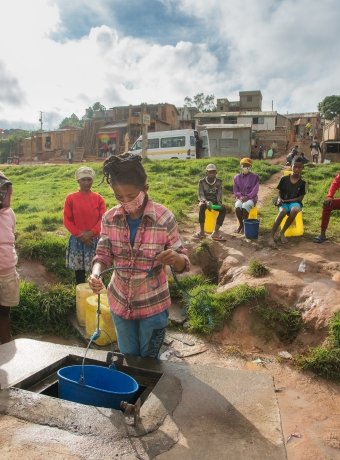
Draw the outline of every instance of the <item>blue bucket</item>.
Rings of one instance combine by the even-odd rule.
[[[244,221],[243,219],[245,237],[248,239],[257,239],[259,234],[259,227],[260,221],[257,219],[245,219]]]
[[[59,398],[70,401],[93,406],[120,409],[120,405],[121,401],[132,403],[139,388],[138,382],[130,376],[117,370],[100,366],[90,365],[75,365],[62,368],[57,372],[59,381],[58,390],[59,394]],[[83,376],[83,382],[80,381]]]

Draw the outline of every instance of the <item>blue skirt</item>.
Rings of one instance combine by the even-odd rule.
[[[92,260],[94,256],[96,251],[96,247],[99,239],[98,237],[92,239],[91,244],[87,245],[80,241],[79,239],[72,235],[69,240],[68,245],[66,251],[66,267],[67,267],[73,270],[85,270],[86,272],[90,272],[92,268]]]

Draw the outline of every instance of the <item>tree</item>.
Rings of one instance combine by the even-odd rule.
[[[107,110],[106,109],[100,102],[96,102],[85,110],[85,114],[82,118],[83,120],[88,119],[92,119],[95,111],[99,111],[103,113]]]
[[[216,111],[215,96],[213,95],[206,95],[203,93],[197,93],[193,98],[193,99],[189,97],[185,97],[184,102],[184,106],[187,107],[197,107],[197,109],[201,112],[211,112]]]
[[[333,96],[328,96],[323,99],[323,101],[318,104],[318,109],[321,113],[325,119],[331,120],[333,119],[338,115],[340,115],[340,95],[331,95]]]
[[[60,123],[59,128],[60,129],[68,127],[81,127],[83,126],[83,122],[73,113],[70,117],[67,117]]]

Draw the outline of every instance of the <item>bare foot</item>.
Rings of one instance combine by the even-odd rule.
[[[280,232],[280,237],[281,243],[285,244],[288,243],[288,239],[285,237],[284,233]]]
[[[193,237],[197,239],[202,239],[206,238],[206,237],[205,233],[204,233],[199,232],[195,233]]]
[[[276,243],[274,237],[272,236],[270,236],[268,240],[268,242],[269,246],[274,248],[276,247]]]

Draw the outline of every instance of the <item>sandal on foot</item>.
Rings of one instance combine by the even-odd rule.
[[[213,236],[212,234],[211,238],[216,241],[226,241],[226,238],[221,235],[217,235]]]
[[[193,237],[197,239],[202,239],[206,238],[206,235],[201,233],[202,232],[196,232]]]
[[[318,243],[322,243],[326,241],[326,237],[321,236],[323,235],[319,235],[313,238],[313,242]]]

